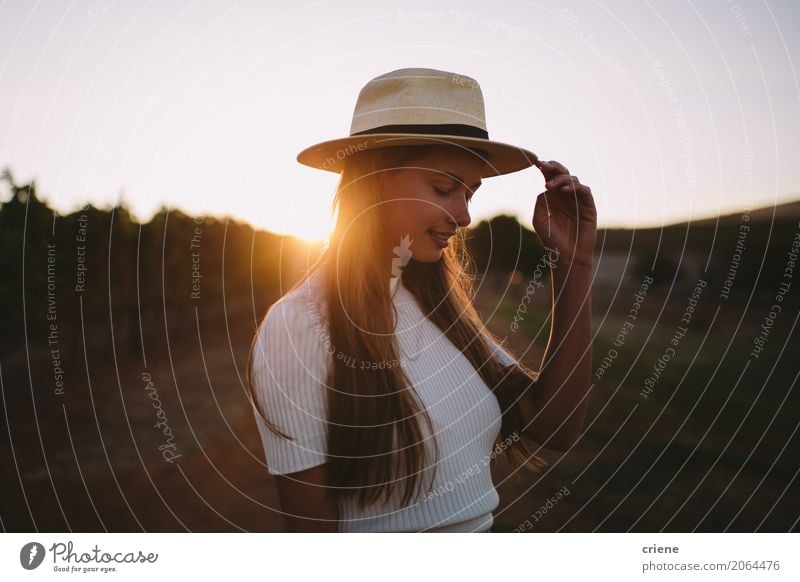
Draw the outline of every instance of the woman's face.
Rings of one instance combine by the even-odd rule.
[[[450,239],[459,227],[464,228],[472,222],[468,208],[470,199],[480,185],[484,162],[475,154],[455,147],[439,146],[424,149],[420,155],[399,165],[399,169],[395,169],[384,172],[382,177],[383,207],[390,228],[393,246],[400,246],[403,237],[408,237],[413,260],[421,262],[434,262],[439,260]]]

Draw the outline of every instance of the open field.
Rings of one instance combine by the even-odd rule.
[[[263,454],[242,383],[253,322],[242,312],[205,318],[198,311],[198,333],[167,342],[153,329],[145,343],[146,377],[141,361],[94,334],[95,341],[65,366],[66,383],[63,397],[51,398],[47,351],[32,341],[26,358],[24,346],[3,361],[4,434],[14,447],[3,447],[2,526],[6,531],[278,531],[281,526],[274,486],[263,465]],[[797,335],[791,333],[798,311],[785,312],[773,326],[763,358],[748,360],[754,327],[764,315],[763,308],[752,308],[742,322],[721,309],[714,318],[714,304],[699,312],[647,399],[641,395],[643,385],[673,334],[677,322],[673,306],[662,310],[663,298],[650,297],[625,342],[592,390],[586,433],[574,451],[551,457],[551,465],[540,475],[519,472],[511,480],[500,466],[493,475],[501,495],[494,531],[512,531],[528,520],[530,531],[785,531],[797,527],[800,505],[795,486],[798,469]],[[478,302],[491,328],[533,368],[538,369],[549,330],[546,311],[539,306],[527,313],[518,333],[509,331],[518,299],[513,290],[502,297],[484,293]],[[594,298],[596,369],[609,352],[628,311],[600,293]],[[162,425],[168,423],[173,439],[166,440],[151,393],[157,393]]]

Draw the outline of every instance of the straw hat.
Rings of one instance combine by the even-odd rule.
[[[467,76],[439,70],[423,68],[406,68],[393,71],[372,79],[361,91],[356,102],[349,136],[322,142],[304,149],[296,156],[299,162],[312,167],[340,173],[344,160],[349,156],[368,149],[406,145],[448,144],[484,150],[487,162],[484,176],[494,176],[517,171],[538,163],[537,156],[526,149],[490,140],[486,125],[483,96],[478,82]]]

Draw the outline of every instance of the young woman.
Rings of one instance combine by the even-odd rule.
[[[504,457],[536,471],[544,465],[538,447],[564,452],[578,440],[584,423],[591,362],[591,273],[596,234],[596,211],[590,190],[558,162],[540,162],[532,152],[488,139],[480,90],[474,79],[431,69],[401,69],[371,80],[360,93],[349,137],[314,145],[297,156],[302,163],[341,174],[334,201],[336,224],[325,251],[307,275],[270,308],[253,341],[249,372],[250,384],[269,474],[275,475],[283,515],[289,531],[489,531],[499,499],[489,472],[495,459]],[[536,198],[532,224],[552,263],[553,307],[551,335],[539,373],[524,366],[486,329],[472,303],[474,277],[464,245],[464,230],[470,223],[469,203],[484,178],[522,169],[536,164],[546,180],[546,190]]]

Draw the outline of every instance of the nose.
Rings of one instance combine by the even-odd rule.
[[[457,199],[454,204],[455,208],[451,209],[452,215],[450,219],[451,224],[454,220],[459,227],[466,228],[471,222],[471,217],[469,213],[468,204],[466,197],[453,197]]]

